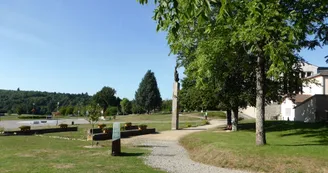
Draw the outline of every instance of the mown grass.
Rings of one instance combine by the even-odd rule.
[[[46,137],[30,136],[0,136],[1,155],[0,156],[0,172],[3,173],[10,172],[17,173],[34,172],[47,173],[68,172],[72,173],[89,172],[105,172],[103,173],[112,172],[129,172],[133,173],[138,172],[142,173],[145,172],[161,172],[145,165],[140,157],[148,153],[149,151],[138,148],[130,148],[122,147],[123,156],[119,157],[114,157],[110,155],[111,147],[109,141],[101,142],[100,143],[104,148],[84,148],[84,146],[89,146],[90,142],[56,139]]]
[[[259,172],[328,172],[328,129],[326,125],[318,123],[314,124],[308,124],[297,122],[267,121],[266,124],[267,145],[259,147],[255,146],[255,122],[245,121],[238,126],[240,131],[231,133],[225,132],[219,129],[213,131],[201,132],[184,137],[180,142],[190,153],[191,158],[197,161],[217,166],[224,167],[242,169]]]
[[[4,116],[0,116],[0,119],[1,121],[6,120],[18,120],[18,115],[6,115]]]

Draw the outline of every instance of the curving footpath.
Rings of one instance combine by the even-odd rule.
[[[190,128],[182,130],[172,131],[165,131],[158,134],[154,134],[141,136],[137,136],[132,138],[122,139],[122,143],[127,144],[132,144],[136,146],[141,147],[150,148],[152,151],[150,155],[144,157],[146,164],[154,168],[156,168],[172,173],[244,173],[247,171],[242,171],[216,167],[196,162],[190,159],[188,153],[183,147],[179,145],[179,139],[184,136],[193,133],[206,130],[220,126],[225,125],[226,121],[224,120],[211,120],[209,125]]]

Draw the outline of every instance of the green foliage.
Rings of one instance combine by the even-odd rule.
[[[57,111],[57,103],[60,102],[60,107],[64,106],[68,106],[70,105],[75,106],[79,104],[84,105],[88,104],[92,98],[85,93],[79,94],[68,94],[52,92],[26,91],[0,90],[0,109],[9,112],[25,114],[31,114],[33,107],[33,103],[35,103],[35,110],[36,110],[35,114],[50,114],[54,111]]]
[[[143,124],[139,124],[141,125],[138,125],[139,130],[143,130],[147,129],[147,125]]]
[[[163,100],[161,105],[161,109],[162,113],[171,113],[172,111],[172,100]]]
[[[61,115],[67,115],[67,107],[63,106],[64,107],[60,107],[59,111]]]
[[[110,108],[109,106],[105,112],[105,115],[108,116],[112,116],[117,115],[118,111],[118,108],[113,106],[110,106]]]
[[[188,111],[193,111],[197,110],[197,111],[210,109],[213,110],[217,109],[218,103],[218,98],[216,97],[217,93],[212,89],[197,88],[195,80],[192,80],[192,78],[187,76],[187,77],[182,80],[182,88],[179,93],[179,98],[181,109]]]
[[[98,126],[100,129],[104,129],[106,126],[106,124],[98,124]]]
[[[43,119],[47,117],[48,116],[42,115],[22,115],[17,117],[20,119]]]
[[[31,126],[21,126],[19,127],[21,131],[29,131],[31,128]]]
[[[205,90],[209,90],[219,98],[220,106],[237,111],[239,107],[244,107],[248,104],[255,105],[255,98],[257,109],[257,145],[266,144],[264,128],[264,107],[266,101],[279,100],[283,94],[292,95],[299,92],[299,88],[302,82],[297,74],[301,71],[298,64],[301,59],[298,54],[302,48],[314,49],[315,47],[328,44],[328,26],[327,22],[328,14],[326,10],[328,6],[328,1],[316,0],[305,1],[276,0],[270,1],[265,0],[245,1],[213,1],[207,0],[181,1],[175,0],[159,1],[155,0],[156,8],[154,12],[154,19],[157,23],[157,30],[163,30],[168,32],[167,38],[172,53],[181,55],[179,59],[186,69],[187,76],[196,80],[196,87]],[[148,0],[139,0],[140,4],[146,4]],[[189,92],[182,92],[184,98]]]
[[[130,122],[126,122],[124,126],[127,127],[133,126],[132,125],[132,123]]]
[[[68,124],[59,124],[58,126],[61,128],[67,128],[68,126]]]
[[[140,114],[146,112],[142,109],[141,105],[140,107],[134,99],[132,102],[131,100],[132,109],[131,110],[133,114]]]
[[[118,106],[120,101],[116,98],[115,93],[116,95],[116,90],[110,87],[105,86],[93,96],[94,101],[100,105],[102,107],[103,111],[106,111],[109,106]]]
[[[209,125],[211,123],[207,120],[203,120],[202,123],[204,125]]]
[[[123,115],[131,113],[132,106],[130,101],[126,98],[123,98],[123,99],[120,103],[121,108]]]
[[[100,104],[91,104],[93,105],[89,105],[88,109],[87,107],[88,114],[89,112],[88,119],[88,120],[92,125],[93,127],[93,123],[97,122],[98,121],[100,116],[101,116],[101,109],[99,105]]]
[[[139,85],[139,87],[135,94],[135,96],[136,104],[140,106],[143,109],[147,111],[147,113],[150,113],[150,111],[160,108],[162,100],[157,84],[157,82],[154,73],[149,70],[148,70],[144,77]]]
[[[68,106],[66,110],[66,115],[68,115],[73,114],[74,110],[74,107],[72,106]]]
[[[24,112],[23,106],[21,105],[20,105],[16,107],[16,113],[19,115],[23,114]]]

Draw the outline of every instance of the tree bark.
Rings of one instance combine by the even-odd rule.
[[[231,110],[227,110],[226,113],[227,111],[227,126],[228,128],[231,127],[232,123],[231,121],[232,115]]]
[[[261,145],[265,145],[266,143],[266,139],[264,127],[265,115],[265,90],[264,86],[265,78],[265,68],[264,57],[260,56],[258,56],[257,59],[256,78],[256,145],[260,146]]]
[[[233,116],[232,127],[232,131],[237,131],[238,127],[237,129],[238,123],[238,108],[234,108],[233,111]]]

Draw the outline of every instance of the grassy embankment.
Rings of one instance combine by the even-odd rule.
[[[239,131],[230,133],[224,131],[220,129],[192,134],[183,138],[180,142],[189,152],[192,159],[196,161],[221,167],[226,167],[230,168],[243,169],[259,172],[307,172],[311,173],[316,172],[328,172],[328,130],[327,125],[318,123],[312,124],[297,122],[266,121],[266,132],[268,145],[259,147],[255,146],[255,123],[251,121],[243,121],[239,126]]]

